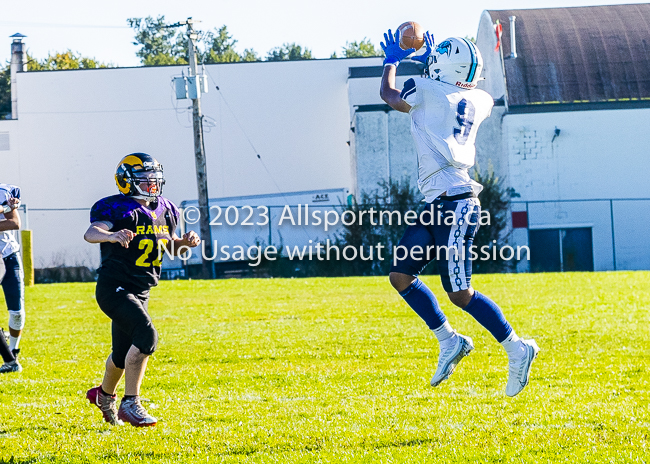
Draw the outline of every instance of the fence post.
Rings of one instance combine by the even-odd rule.
[[[269,213],[269,217],[268,228],[269,226],[268,235],[268,245],[269,247],[272,246],[272,207],[269,206],[268,209]]]
[[[530,221],[529,206],[529,202],[527,201],[525,202],[526,208],[526,222],[527,242],[527,246],[529,250],[531,246],[530,241]],[[531,272],[530,259],[528,259],[527,268],[527,272],[529,273]]]
[[[22,257],[24,273],[24,284],[29,287],[34,286],[35,279],[33,263],[32,230],[21,230]]]
[[[613,250],[612,248],[613,260],[613,270],[616,271],[617,269],[616,257],[616,253],[615,236],[614,215],[613,208],[613,199],[610,199],[610,218],[611,226],[612,244]]]
[[[28,209],[27,204],[23,204],[22,207],[24,215],[25,221],[24,229],[29,229],[29,222]]]

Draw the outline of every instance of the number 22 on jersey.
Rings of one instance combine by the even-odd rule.
[[[151,262],[147,262],[147,260],[154,248],[154,241],[151,239],[141,239],[138,245],[139,249],[144,250],[143,254],[138,258],[135,264],[141,267],[160,267],[162,262],[163,253],[162,249],[167,247],[166,246],[169,241],[166,239],[159,239],[158,244],[157,257]]]

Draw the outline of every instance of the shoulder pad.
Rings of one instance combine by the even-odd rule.
[[[400,94],[400,97],[405,100],[406,98],[416,92],[416,86],[415,81],[412,77],[406,81],[402,90]]]
[[[138,207],[137,202],[123,195],[114,195],[102,199],[95,203],[91,209],[90,218],[90,222],[105,221],[112,222],[131,216],[133,213],[134,209]]]

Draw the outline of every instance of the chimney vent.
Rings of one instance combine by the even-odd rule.
[[[9,37],[13,39],[11,46],[10,80],[11,88],[11,98],[12,106],[11,119],[18,119],[18,111],[16,75],[19,72],[25,72],[26,54],[24,51],[24,44],[21,40],[27,36],[17,33]]]
[[[511,47],[511,51],[510,58],[517,58],[516,40],[515,25],[516,16],[511,16],[509,17],[510,21],[510,29]]]

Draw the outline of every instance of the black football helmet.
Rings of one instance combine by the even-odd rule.
[[[149,155],[144,153],[133,153],[123,157],[116,169],[115,178],[118,189],[124,195],[139,199],[152,200],[163,194],[162,190],[165,183],[162,166],[156,159]]]

